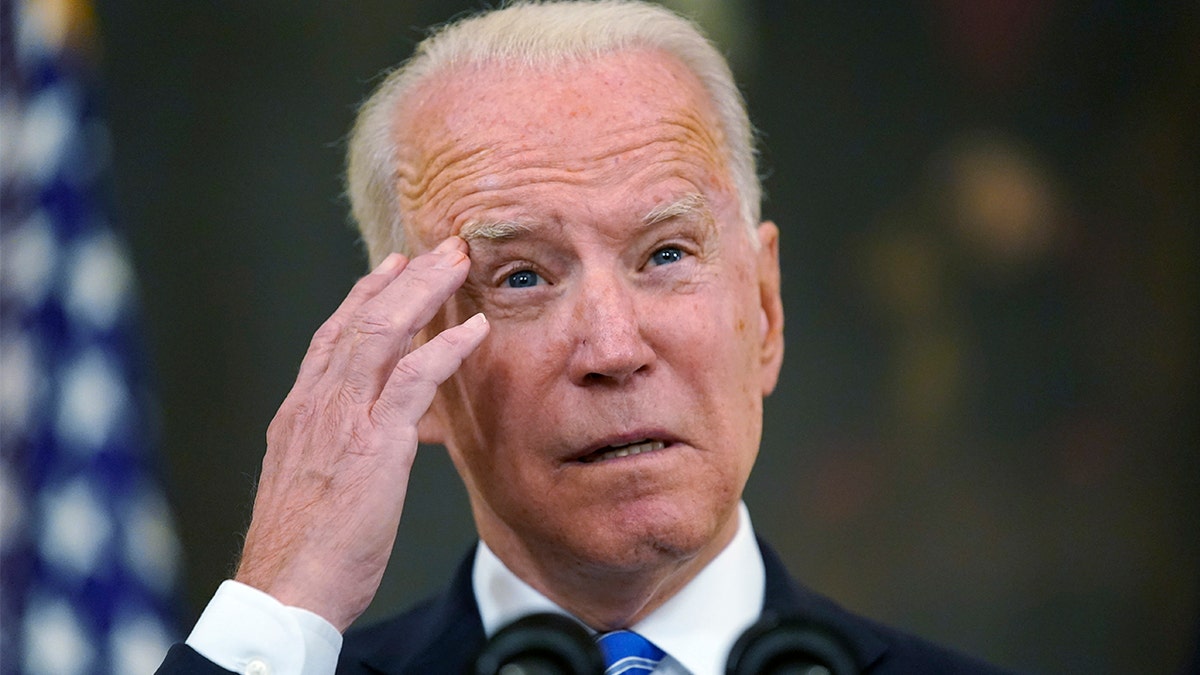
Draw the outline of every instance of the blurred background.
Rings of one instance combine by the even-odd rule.
[[[1193,673],[1200,622],[1200,453],[1197,447],[1200,167],[1200,14],[1193,2],[1014,0],[834,3],[791,0],[680,0],[668,4],[698,18],[731,57],[761,136],[766,216],[781,225],[787,352],[780,388],[768,402],[763,450],[746,496],[758,531],[775,545],[798,578],[850,608],[1014,669],[1048,673]],[[99,3],[103,107],[111,134],[115,218],[129,248],[139,291],[161,474],[181,547],[181,625],[188,626],[233,564],[248,515],[267,424],[288,390],[310,336],[366,267],[340,193],[343,141],[356,107],[383,70],[405,58],[428,27],[482,3],[441,0],[237,3],[225,0],[202,3]],[[392,566],[367,618],[377,618],[440,586],[474,539],[464,492],[442,450],[425,447],[419,455]]]

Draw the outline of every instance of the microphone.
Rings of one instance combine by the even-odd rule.
[[[857,675],[860,671],[844,638],[830,627],[814,621],[796,618],[765,616],[741,635],[732,648],[727,662],[726,675]]]
[[[562,615],[550,613],[538,613],[525,616],[505,626],[491,638],[477,657],[472,672],[476,675],[601,675],[605,672],[603,659],[590,634],[578,623]]]

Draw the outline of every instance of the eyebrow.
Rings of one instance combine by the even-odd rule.
[[[458,236],[468,242],[476,240],[488,240],[492,241],[510,239],[520,234],[533,230],[532,224],[516,221],[502,220],[500,221],[475,221],[469,222],[462,227]]]
[[[458,236],[469,243],[476,240],[497,241],[512,239],[522,234],[532,231],[534,227],[532,223],[510,220],[489,221],[482,220],[469,222],[462,227]],[[651,226],[676,217],[695,217],[708,220],[711,216],[705,197],[698,193],[690,193],[675,201],[657,206],[642,216],[642,225]]]
[[[650,226],[672,218],[689,216],[693,217],[706,218],[710,217],[707,201],[704,196],[698,193],[690,193],[673,202],[656,207],[643,216],[642,220],[645,225]]]

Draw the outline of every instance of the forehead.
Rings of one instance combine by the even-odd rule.
[[[437,239],[456,231],[463,210],[492,200],[538,200],[549,192],[628,191],[661,185],[664,191],[705,192],[703,182],[728,184],[721,150],[725,145],[712,104],[697,78],[673,57],[657,50],[630,50],[551,65],[536,66],[507,62],[455,66],[420,83],[396,118],[401,139],[397,180],[401,207],[415,239]],[[663,193],[663,200],[680,197]]]

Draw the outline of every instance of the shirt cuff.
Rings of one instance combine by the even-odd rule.
[[[243,675],[330,675],[334,672],[342,643],[342,635],[327,621],[311,611],[283,604],[267,593],[233,580],[226,580],[220,586],[200,617],[185,643],[216,665]]]

